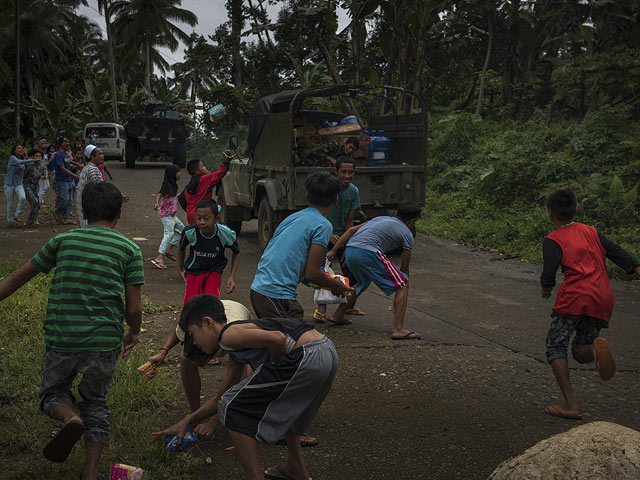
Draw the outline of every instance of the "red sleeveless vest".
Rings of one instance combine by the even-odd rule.
[[[609,322],[613,311],[614,297],[607,273],[605,261],[606,253],[601,243],[596,228],[579,223],[575,223],[568,226],[561,227],[551,232],[547,237],[556,242],[562,248],[563,256],[561,264],[564,280],[558,289],[554,311],[559,314],[586,315],[604,320]]]

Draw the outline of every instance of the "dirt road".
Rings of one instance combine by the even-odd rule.
[[[407,326],[422,334],[422,341],[400,342],[390,340],[391,323],[390,300],[374,286],[362,296],[358,304],[368,315],[354,318],[351,326],[335,327],[317,326],[336,343],[341,366],[333,388],[310,430],[321,441],[319,447],[304,449],[311,475],[316,479],[484,479],[502,461],[553,434],[568,430],[580,422],[549,417],[543,413],[544,407],[561,398],[544,356],[544,345],[552,302],[540,298],[538,282],[540,266],[502,259],[497,252],[475,252],[451,242],[418,235],[412,261]],[[586,422],[604,419],[637,429],[640,410],[640,371],[639,285],[614,282],[616,305],[612,326],[605,334],[613,346],[620,371],[611,382],[601,383],[592,367],[572,365],[572,378]],[[153,208],[153,196],[161,184],[162,168],[158,165],[126,170],[119,164],[109,164],[117,185],[132,197],[117,228],[140,245],[145,259],[153,258],[163,233]],[[46,222],[39,230],[2,229],[3,259],[25,260],[53,235],[68,228]],[[242,478],[240,467],[233,454],[223,449],[232,443],[221,428],[214,440],[199,442],[203,453],[213,458],[213,465],[203,466],[202,478]],[[147,260],[144,293],[153,303],[181,305],[183,286],[174,269],[156,270]],[[249,305],[249,289],[259,258],[255,225],[247,222],[240,237],[241,257],[236,292],[227,297]],[[147,338],[159,345],[177,315],[170,313],[150,317]],[[285,451],[282,447],[262,446],[264,467],[284,462]],[[223,373],[220,367],[208,367],[204,395],[214,393]],[[299,287],[299,297],[310,322],[313,310],[311,289]]]

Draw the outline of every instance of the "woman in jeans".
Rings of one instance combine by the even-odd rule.
[[[26,166],[33,164],[33,159],[24,159],[24,149],[22,145],[17,144],[12,147],[6,175],[4,179],[4,189],[7,206],[7,227],[14,228],[20,227],[22,222],[19,216],[22,212],[23,206],[26,198],[23,183],[23,177]],[[14,194],[18,199],[17,205],[14,212]]]

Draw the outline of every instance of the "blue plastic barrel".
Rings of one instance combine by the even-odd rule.
[[[380,165],[386,165],[391,163],[391,139],[384,136],[384,131],[380,130],[375,138],[372,137],[369,150],[369,157],[367,157],[367,165],[371,166]]]

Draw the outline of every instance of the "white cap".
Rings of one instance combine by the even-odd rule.
[[[227,318],[227,323],[231,323],[235,321],[242,320],[250,320],[251,316],[250,311],[242,304],[238,302],[230,300],[221,300],[225,310],[225,315]],[[178,324],[176,327],[176,334],[179,340],[182,342],[184,341],[185,334]]]
[[[89,146],[88,144],[84,150],[84,154],[87,159],[90,159],[92,151],[97,148],[95,145],[91,145],[91,143]]]

